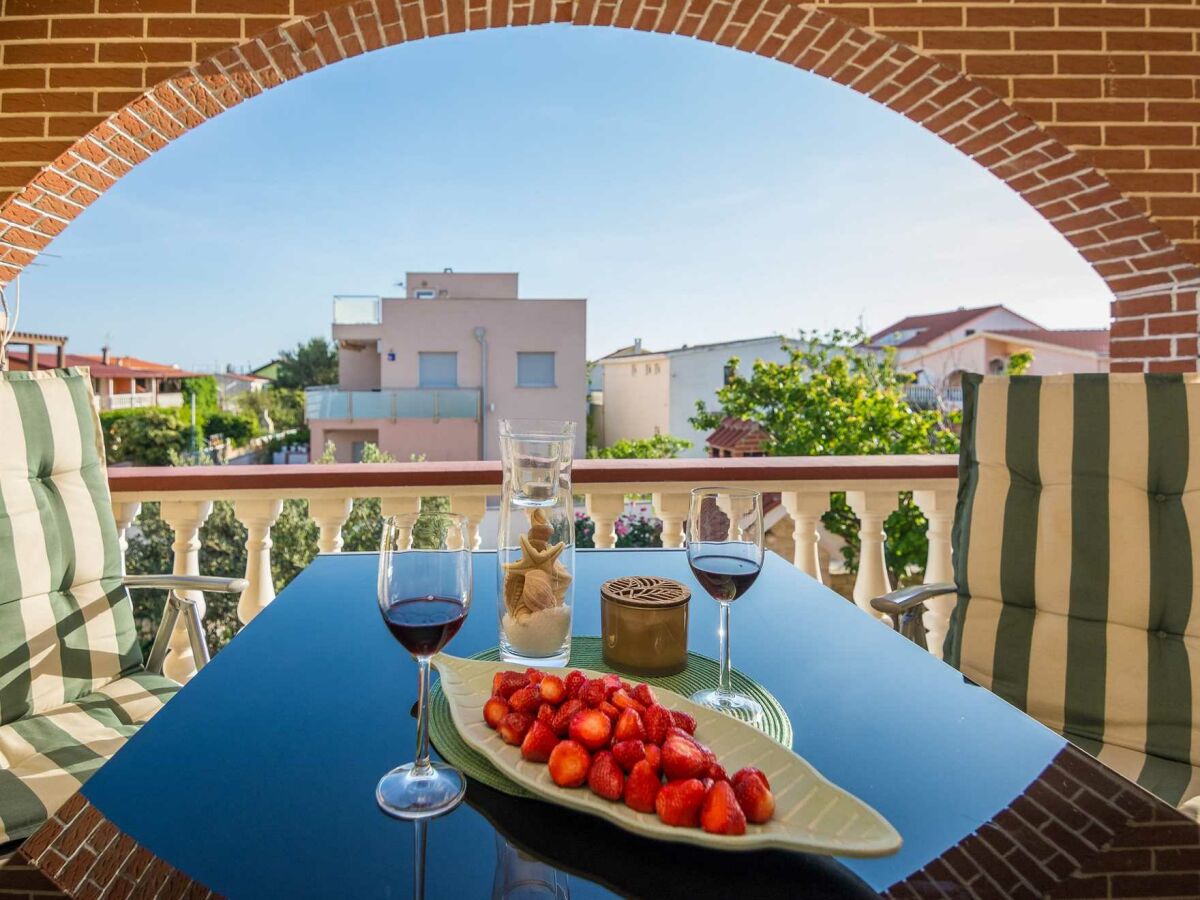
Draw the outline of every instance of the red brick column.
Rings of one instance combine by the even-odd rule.
[[[1022,195],[1077,248],[1114,290],[1112,355],[1115,370],[1194,370],[1196,366],[1196,292],[1200,284],[1200,140],[1196,140],[1199,11],[1173,3],[941,2],[828,0],[816,7],[783,0],[262,0],[5,0],[0,27],[0,184],[14,191],[0,207],[0,282],[10,279],[116,179],[179,135],[240,101],[309,71],[386,45],[472,29],[559,22],[632,28],[716,42],[787,63],[846,85],[919,123],[966,153]]]

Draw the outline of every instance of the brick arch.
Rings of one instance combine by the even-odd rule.
[[[556,22],[628,28],[697,38],[775,59],[840,83],[911,119],[964,152],[1011,187],[1067,238],[1113,290],[1113,370],[1195,370],[1199,268],[1139,209],[1089,163],[987,87],[906,44],[858,26],[835,14],[782,0],[357,0],[299,21],[279,25],[239,45],[228,47],[154,86],[100,123],[39,172],[24,189],[0,206],[0,283],[10,280],[72,220],[133,167],[180,135],[235,105],[295,77],[364,52],[422,38],[469,30]]]

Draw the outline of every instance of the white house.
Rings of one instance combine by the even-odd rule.
[[[595,437],[601,446],[610,446],[618,440],[648,438],[658,434],[668,434],[690,440],[693,446],[680,454],[687,457],[704,457],[707,432],[694,429],[687,420],[694,415],[697,401],[704,400],[710,409],[717,409],[716,393],[730,377],[729,360],[737,356],[742,373],[747,375],[755,360],[784,363],[790,359],[781,335],[771,335],[757,338],[681,347],[662,351],[650,351],[643,348],[640,340],[597,361],[591,381],[593,395],[602,405],[603,414],[596,419]]]

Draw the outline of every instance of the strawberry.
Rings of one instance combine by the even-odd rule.
[[[662,765],[664,774],[668,780],[675,780],[696,778],[705,774],[708,769],[708,763],[702,751],[692,742],[672,735],[662,744]]]
[[[616,674],[610,673],[603,676],[600,680],[604,687],[605,695],[605,700],[611,700],[612,695],[622,687],[622,681]]]
[[[546,762],[550,757],[551,753],[560,740],[545,722],[535,720],[530,727],[521,744],[521,753],[523,758],[532,762]]]
[[[483,711],[483,717],[488,726],[493,729],[497,728],[500,722],[510,711],[509,705],[503,698],[493,696],[484,704]]]
[[[551,727],[560,738],[567,736],[570,722],[575,714],[585,709],[584,705],[578,699],[570,699],[558,708],[551,723]]]
[[[599,710],[584,710],[575,714],[570,721],[569,728],[569,737],[591,751],[599,750],[608,744],[612,729],[611,721]]]
[[[509,671],[495,673],[493,680],[493,694],[507,700],[517,690],[528,685],[528,677],[521,673]]]
[[[713,778],[705,777],[700,779],[706,793],[707,794],[708,790],[713,786],[715,782]]]
[[[676,710],[672,710],[671,715],[674,725],[686,731],[690,735],[694,735],[697,727],[696,720],[690,714]]]
[[[667,731],[672,722],[670,712],[664,707],[657,705],[648,707],[643,717],[643,723],[648,741],[660,745],[665,739]]]
[[[536,688],[529,686],[516,690],[509,698],[509,704],[513,710],[530,715],[535,715],[541,699]]]
[[[558,743],[550,753],[548,767],[552,780],[561,787],[578,787],[584,783],[587,778],[590,762],[588,751],[580,744],[572,740],[566,740]]]
[[[587,682],[580,690],[578,697],[586,706],[594,708],[600,705],[606,698],[604,685],[601,680],[597,679]]]
[[[683,729],[675,725],[669,725],[666,731],[666,735],[664,739],[674,736],[697,743],[692,735]]]
[[[521,744],[526,733],[529,729],[532,722],[531,716],[518,712],[511,712],[502,718],[497,729],[504,742],[515,746]]]
[[[644,745],[645,757],[656,773],[661,773],[662,767],[662,752],[660,746],[652,743],[647,743]]]
[[[725,781],[717,781],[708,790],[701,807],[700,818],[701,827],[707,832],[715,834],[738,835],[744,834],[746,830],[746,817],[739,804],[731,785]]]
[[[632,709],[625,709],[619,714],[614,730],[614,737],[615,741],[640,740],[644,739],[644,730],[639,713]]]
[[[627,806],[636,811],[646,813],[654,812],[656,807],[656,800],[661,788],[661,784],[658,773],[644,760],[635,764],[626,779],[624,795],[624,801]]]
[[[586,676],[580,670],[573,670],[568,675],[565,682],[565,686],[569,697],[576,698],[582,688],[587,682]]]
[[[730,780],[735,787],[745,778],[751,776],[759,778],[763,783],[763,785],[769,789],[769,782],[766,775],[759,769],[752,767],[744,767],[736,772]]]
[[[547,675],[538,683],[541,699],[555,705],[562,703],[567,697],[566,687],[562,679],[555,675]]]
[[[646,758],[646,748],[641,740],[622,740],[613,743],[612,754],[616,760],[626,772],[631,771],[635,764]]]
[[[728,777],[726,772],[722,765],[714,759],[709,761],[706,776],[716,781],[727,781]]]
[[[700,811],[705,798],[705,790],[703,784],[696,778],[670,781],[661,789],[656,798],[655,808],[661,821],[668,825],[679,827],[695,827],[699,825]]]
[[[632,694],[633,698],[646,707],[657,704],[657,700],[653,690],[650,685],[644,683],[640,683],[634,687]]]
[[[613,705],[622,710],[629,709],[636,710],[639,714],[645,711],[645,707],[637,701],[624,689],[620,689],[613,694],[610,701]]]
[[[616,706],[606,701],[599,704],[596,708],[614,722],[618,718],[620,711]]]
[[[757,824],[765,823],[772,818],[775,808],[775,800],[771,791],[766,785],[765,780],[754,775],[749,775],[734,783],[733,788],[738,803],[749,822]]]
[[[613,801],[621,800],[624,791],[625,777],[623,770],[615,760],[613,754],[607,751],[602,751],[593,758],[588,774],[588,785],[593,792],[606,799]]]
[[[556,712],[556,707],[550,703],[544,702],[537,708],[536,720],[544,723],[548,726],[553,727],[552,723]]]
[[[525,672],[531,686],[536,686],[544,679],[545,674],[538,670],[530,667]]]

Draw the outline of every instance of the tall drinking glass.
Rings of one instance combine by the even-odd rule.
[[[718,687],[700,691],[692,696],[692,701],[756,725],[762,724],[764,713],[760,704],[752,698],[736,693],[732,687],[730,645],[730,610],[732,603],[750,589],[762,569],[764,550],[762,497],[759,491],[713,487],[692,490],[687,529],[687,558],[693,574],[706,591],[720,606],[720,673]]]
[[[416,759],[387,773],[377,785],[376,798],[383,811],[401,819],[422,819],[446,813],[462,802],[466,786],[465,778],[454,767],[430,761],[428,737],[430,659],[452,639],[464,623],[472,599],[472,563],[467,518],[458,514],[426,512],[390,517],[384,520],[378,575],[378,602],[386,626],[419,664],[419,690]]]

